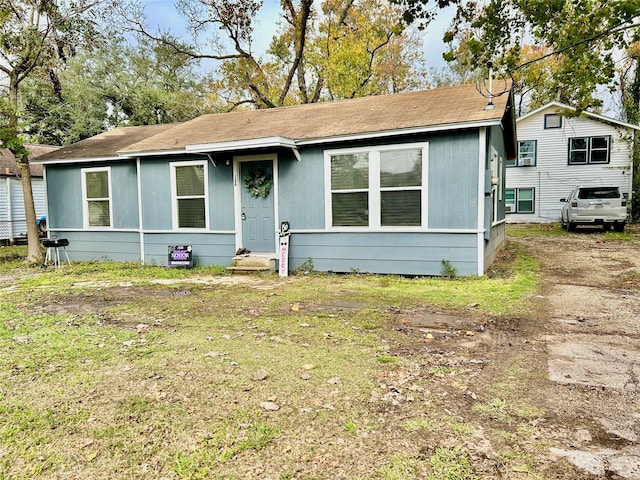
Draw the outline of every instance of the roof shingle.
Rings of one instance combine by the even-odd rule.
[[[312,141],[352,135],[378,134],[382,132],[398,132],[404,129],[425,128],[448,125],[461,126],[465,124],[502,121],[509,99],[509,93],[493,98],[494,108],[486,109],[489,99],[480,94],[473,84],[421,91],[400,93],[269,109],[210,114],[179,124],[118,128],[66,147],[53,154],[44,155],[39,161],[96,159],[159,152],[184,151],[188,146],[234,142],[279,137],[300,141]]]
[[[17,166],[15,156],[7,148],[0,148],[0,175],[7,176],[14,176],[18,174]],[[33,160],[45,154],[58,150],[61,147],[45,145],[36,145],[28,144],[24,146],[30,151],[29,160]],[[43,173],[43,169],[41,165],[34,164],[30,162],[30,171],[32,177],[42,177]]]

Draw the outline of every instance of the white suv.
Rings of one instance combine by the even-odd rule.
[[[612,226],[615,230],[622,233],[626,224],[627,214],[627,202],[625,198],[620,192],[618,187],[612,186],[577,186],[567,198],[559,200],[563,203],[561,214],[562,226],[569,231],[573,231],[577,225],[602,225],[606,231]]]

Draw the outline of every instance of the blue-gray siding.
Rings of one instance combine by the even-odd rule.
[[[144,235],[145,253],[145,263],[155,265],[167,265],[168,255],[168,246],[173,245],[191,245],[193,248],[193,260],[196,265],[217,265],[226,266],[230,264],[235,251],[235,239],[233,234],[217,234],[195,233],[176,234],[172,233],[162,234],[147,234]]]
[[[409,139],[391,138],[374,143],[350,142],[341,145],[300,147],[301,162],[288,150],[278,151],[278,197],[279,221],[288,220],[294,233],[291,237],[290,264],[292,269],[311,258],[317,270],[340,272],[356,271],[413,275],[438,275],[442,272],[443,260],[451,264],[461,276],[478,274],[478,258],[486,254],[478,252],[478,201],[479,171],[479,131],[471,130],[416,136]],[[75,231],[83,228],[81,178],[80,170],[84,165],[48,165],[47,172],[50,228],[56,236],[70,238],[69,254],[73,260],[105,259],[134,261],[141,260],[148,264],[166,265],[168,245],[193,245],[196,264],[229,265],[236,248],[233,167],[222,160],[208,166],[210,233],[172,231],[171,161],[203,160],[203,155],[141,159],[142,236],[139,231],[137,166],[135,161],[107,162],[112,168],[113,231]],[[336,232],[325,229],[324,150],[397,143],[429,142],[428,175],[429,229],[445,230],[440,232],[399,231],[395,232]],[[489,226],[487,259],[491,258],[505,235]],[[487,147],[492,144],[504,155],[500,130],[489,132]],[[469,232],[450,232],[446,230],[469,230]]]
[[[113,231],[105,232],[96,232],[66,231],[63,229],[57,229],[49,234],[54,238],[65,238],[69,240],[69,246],[65,248],[71,261],[87,261],[91,260],[112,261],[127,261],[136,262],[140,261],[140,253],[139,234],[136,232],[117,232]]]
[[[175,157],[156,159],[144,159],[141,163],[141,178],[143,229],[148,230],[172,230],[172,196],[170,180],[170,162],[201,160],[207,157],[199,156],[193,157]],[[230,230],[234,229],[233,208],[233,182],[232,167],[220,161],[216,168],[210,161],[208,166],[209,204],[210,230]]]
[[[80,167],[75,165],[71,166],[62,165],[64,166],[46,166],[48,216],[48,224],[49,228],[83,228],[82,187]]]
[[[456,228],[478,228],[478,182],[479,142],[478,131],[472,132],[457,132],[435,137],[429,144],[429,228],[447,229]]]
[[[293,268],[310,259],[317,271],[349,272],[353,271],[411,275],[440,275],[443,268],[443,260],[449,262],[460,275],[477,275],[477,234],[423,233],[418,232],[412,233],[343,233],[293,233],[290,239],[290,267]]]
[[[429,214],[429,229],[462,229],[477,228],[479,136],[477,130],[469,130],[438,134],[416,136],[410,139],[387,139],[383,143],[396,144],[404,142],[429,142],[429,179],[428,192]],[[303,160],[296,162],[292,154],[279,155],[280,184],[279,199],[280,220],[289,220],[292,229],[325,229],[325,217],[324,152],[325,148],[337,149],[338,146],[327,147],[317,146],[299,149]],[[381,142],[375,143],[350,143],[342,145],[339,148],[378,146]]]
[[[281,221],[289,221],[292,229],[323,229],[325,225],[324,204],[325,187],[324,182],[324,158],[323,149],[319,147],[301,149],[302,160],[299,162],[290,154],[279,155],[279,212]]]
[[[65,166],[47,166],[47,175],[48,224],[52,227],[59,228],[83,228],[82,184],[81,168],[92,167],[96,165],[79,165]],[[123,229],[138,228],[137,178],[135,162],[128,162],[112,162],[107,165],[111,167],[112,205],[113,216],[112,223],[114,228]]]
[[[113,215],[112,224],[114,228],[137,228],[139,223],[138,218],[138,202],[136,166],[135,162],[130,161],[123,163],[116,163],[111,166],[112,206]]]

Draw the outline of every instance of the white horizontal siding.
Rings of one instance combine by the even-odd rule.
[[[42,179],[38,178],[32,178],[32,191],[34,203],[36,218],[40,218],[46,214],[46,209],[45,192],[44,183]]]
[[[622,127],[618,127],[584,116],[573,118],[563,117],[561,129],[544,129],[544,114],[554,113],[555,107],[551,107],[517,122],[517,136],[519,141],[537,140],[536,167],[507,167],[506,188],[535,188],[535,214],[507,214],[507,222],[546,222],[559,221],[561,206],[560,198],[565,198],[576,185],[616,185],[626,194],[631,195],[630,141],[633,131]],[[611,146],[610,163],[606,165],[568,165],[568,142],[571,137],[611,135]]]
[[[10,177],[0,178],[0,240],[5,240],[10,238],[22,236],[26,235],[26,218],[22,185],[20,178]],[[32,178],[32,190],[36,214],[36,218],[40,218],[46,214],[46,208],[44,186],[44,181],[40,178]]]
[[[0,221],[5,222],[10,220],[10,214],[9,207],[10,203],[9,190],[9,183],[10,179],[6,177],[0,177]]]
[[[13,221],[25,219],[25,215],[24,200],[23,196],[21,183],[19,179],[12,179],[10,184],[11,202],[11,216]]]

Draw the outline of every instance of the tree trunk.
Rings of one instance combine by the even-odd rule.
[[[28,249],[26,261],[29,263],[41,263],[44,258],[39,239],[39,230],[36,223],[36,219],[35,208],[32,191],[32,183],[29,163],[28,158],[18,162],[18,166],[21,174],[21,181],[23,192],[28,244]]]
[[[35,207],[33,198],[31,176],[28,156],[24,148],[20,143],[20,147],[10,149],[14,155],[21,175],[26,223],[28,247],[28,251],[26,261],[29,263],[42,263],[44,256],[40,245],[38,229],[36,223]],[[9,81],[9,101],[10,105],[9,122],[10,135],[18,139],[18,96],[19,80],[17,74],[11,74]]]

